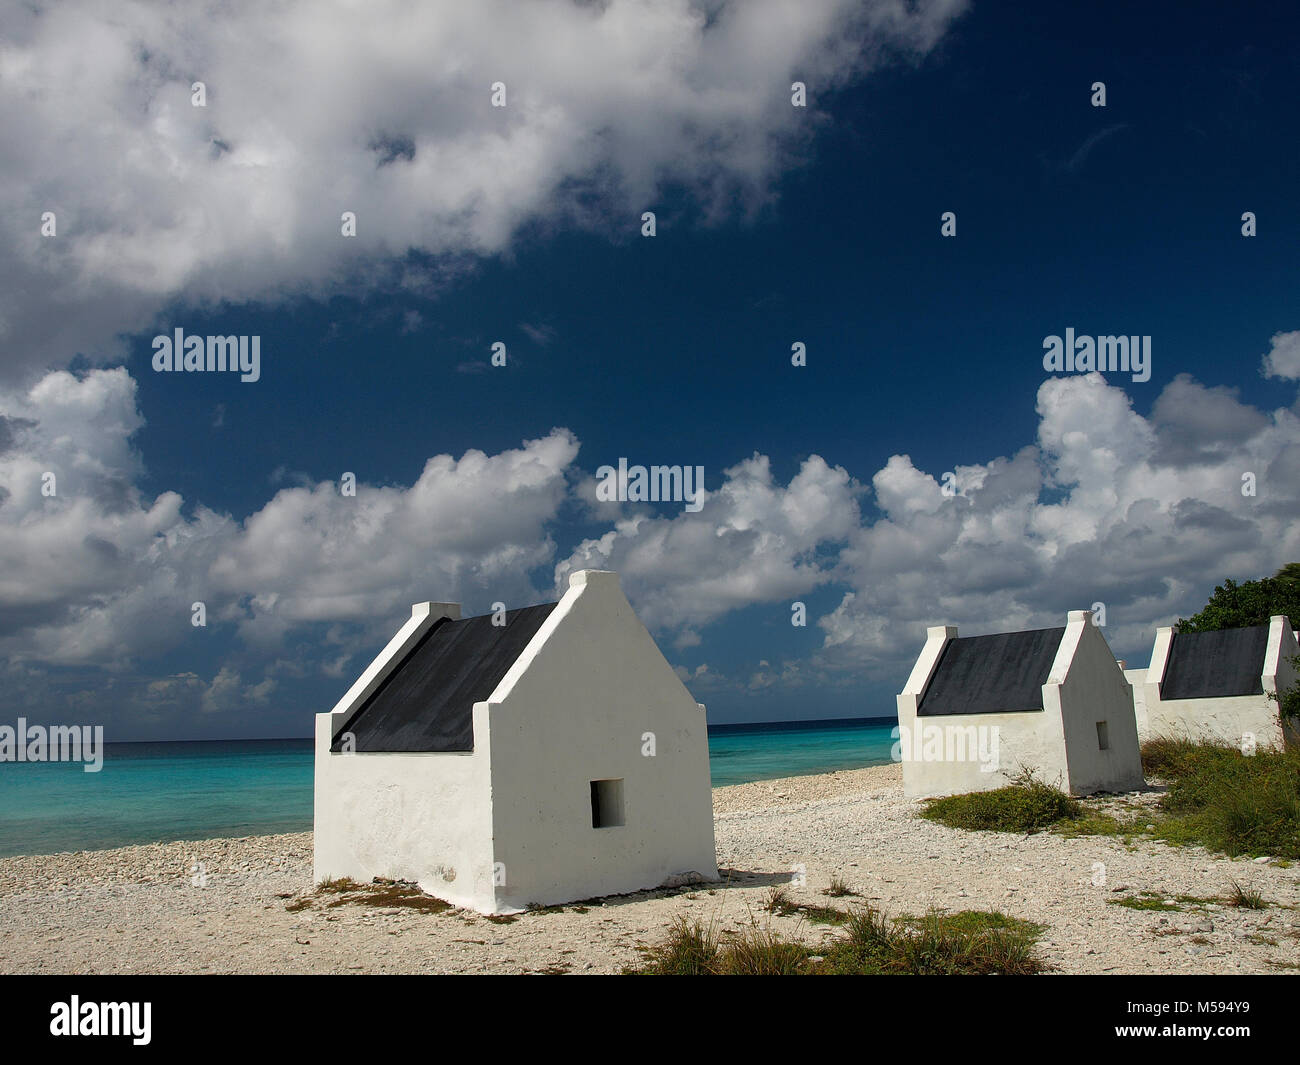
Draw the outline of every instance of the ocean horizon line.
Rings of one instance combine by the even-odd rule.
[[[882,715],[852,716],[809,719],[784,719],[772,721],[723,722],[707,725],[709,734],[738,731],[789,731],[841,727],[852,725],[877,724],[897,721],[896,714]],[[171,739],[104,740],[104,747],[181,744],[264,743],[314,742],[314,737],[310,734],[302,736],[241,737],[219,737]]]

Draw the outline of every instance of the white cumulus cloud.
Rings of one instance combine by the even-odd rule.
[[[409,487],[358,484],[355,497],[342,495],[336,483],[321,482],[282,488],[242,522],[197,504],[189,513],[174,491],[147,498],[136,485],[144,465],[129,439],[142,425],[131,376],[119,368],[83,374],[51,373],[27,391],[0,393],[0,652],[12,668],[27,663],[124,669],[142,658],[167,652],[192,633],[191,604],[204,602],[209,626],[232,625],[257,658],[273,657],[284,635],[321,622],[352,627],[324,635],[336,658],[345,644],[348,655],[382,633],[416,600],[499,599],[515,607],[538,599],[529,574],[555,561],[549,527],[568,494],[567,477],[580,445],[563,429],[492,456],[472,449],[461,456],[435,455]],[[231,669],[207,700],[214,706],[236,689],[263,698],[272,689]]]
[[[1267,377],[1274,377],[1292,380],[1300,380],[1300,330],[1288,332],[1279,332],[1271,338],[1270,351],[1263,356],[1262,373]]]
[[[426,291],[479,256],[505,251],[521,226],[593,226],[630,235],[665,183],[687,190],[705,219],[761,206],[818,124],[817,99],[884,63],[928,52],[965,6],[964,0],[747,0],[733,3],[674,0],[410,2],[406,0],[260,0],[33,4],[4,0],[0,60],[0,236],[2,372],[14,379],[82,353],[95,360],[115,356],[114,335],[145,329],[170,300],[206,305],[391,286]],[[808,83],[810,107],[792,108],[789,88],[795,79]],[[356,238],[339,234],[344,211],[356,213]],[[506,107],[492,107],[491,86],[504,83]],[[56,218],[57,236],[39,232],[46,211]],[[195,82],[205,85],[206,107],[192,106]]]

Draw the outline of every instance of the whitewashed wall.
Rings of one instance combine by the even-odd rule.
[[[506,883],[495,900],[501,910],[632,891],[658,885],[672,875],[693,872],[714,880],[717,876],[705,712],[685,688],[625,599],[614,572],[582,571],[572,575],[570,589],[493,696],[489,706],[493,775],[493,830],[497,860],[505,865]],[[592,828],[589,782],[599,779],[623,779],[625,825],[611,828]],[[654,733],[655,755],[643,755],[647,733]]]
[[[1071,611],[1067,628],[1045,694],[1058,700],[1063,721],[1068,775],[1068,792],[1084,796],[1101,791],[1124,792],[1145,787],[1132,691],[1100,628],[1091,623],[1089,611]],[[1099,745],[1097,723],[1105,721],[1109,747],[1103,751]]]
[[[425,891],[454,904],[490,912],[494,897],[492,882],[491,787],[488,754],[478,742],[479,720],[475,720],[476,748],[471,752],[389,753],[330,753],[330,715],[317,715],[314,854],[314,881],[345,877],[367,884],[374,877],[417,882]]]
[[[1137,729],[1140,743],[1145,742],[1149,735],[1149,724],[1145,696],[1145,687],[1148,670],[1144,668],[1124,669],[1124,676],[1130,687],[1132,695]]]

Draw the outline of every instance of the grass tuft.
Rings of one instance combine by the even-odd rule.
[[[356,892],[366,890],[366,886],[349,878],[330,878],[321,882],[317,887],[317,893],[324,894],[340,894],[348,892]]]
[[[715,975],[719,972],[720,950],[717,933],[712,924],[705,926],[698,920],[691,922],[679,916],[671,928],[666,943],[647,949],[648,963],[640,972],[650,975]]]
[[[1244,887],[1233,879],[1228,895],[1225,900],[1226,904],[1233,907],[1255,910],[1261,910],[1267,908],[1269,904],[1264,898],[1260,892],[1252,888]]]
[[[768,893],[762,908],[768,913],[779,916],[801,915],[811,923],[818,924],[843,924],[847,918],[847,913],[834,907],[804,904],[795,902],[785,886],[773,886]]]
[[[823,893],[831,897],[839,898],[842,897],[857,896],[858,892],[854,891],[847,882],[840,875],[836,874],[831,877],[829,888],[825,889]]]
[[[716,975],[797,975],[806,964],[808,956],[807,948],[800,944],[783,940],[775,931],[752,926],[728,941],[719,953],[715,970]]]

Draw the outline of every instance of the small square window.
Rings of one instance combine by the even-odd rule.
[[[592,818],[592,828],[618,827],[625,824],[623,802],[623,779],[591,780],[590,787]]]
[[[1099,751],[1109,750],[1108,733],[1107,721],[1097,721],[1096,727]]]

